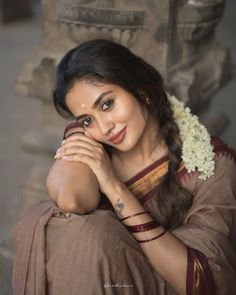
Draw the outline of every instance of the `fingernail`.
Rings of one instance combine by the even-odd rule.
[[[62,146],[65,142],[65,141],[64,139],[61,143]]]
[[[60,153],[61,149],[59,148],[56,152],[56,154]]]

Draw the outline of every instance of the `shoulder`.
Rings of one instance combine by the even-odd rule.
[[[236,233],[234,229],[236,222],[236,164],[235,151],[222,141],[216,138],[212,138],[212,142],[214,149],[215,156],[214,157],[215,164],[214,175],[204,180],[199,179],[199,172],[194,172],[190,173],[181,171],[180,182],[183,187],[190,191],[193,197],[192,205],[186,214],[184,224],[188,223],[192,226],[193,224],[202,229],[206,228],[210,229],[214,232],[223,233],[227,236],[232,232],[235,240],[236,238]]]
[[[214,183],[221,180],[226,182],[230,180],[234,180],[234,184],[236,184],[236,153],[234,149],[225,143],[220,139],[216,137],[212,137],[211,139],[211,143],[213,146],[214,158],[215,166],[214,175],[208,179]]]
[[[229,158],[235,162],[236,160],[236,151],[231,147],[225,143],[220,139],[212,136],[211,139],[211,144],[213,145],[214,149],[215,156],[216,158],[220,157],[224,157],[222,156]]]
[[[178,178],[180,182],[183,186],[194,194],[199,188],[203,186],[214,185],[218,186],[222,184],[224,186],[230,185],[234,192],[236,189],[236,153],[234,149],[225,143],[221,139],[211,136],[211,143],[213,147],[215,167],[214,171],[214,175],[205,180],[200,180],[199,177],[200,174],[197,171],[189,173],[185,167],[183,162],[182,168],[178,171]]]
[[[211,139],[211,143],[213,147],[214,157],[215,166],[215,170],[218,170],[219,166],[225,165],[229,165],[235,167],[236,167],[236,151],[231,147],[225,143],[220,139],[212,136]],[[184,163],[183,163],[181,168],[178,172],[178,175],[179,179],[189,177],[192,175],[199,176],[199,172],[193,172],[189,173],[185,167]]]
[[[234,178],[236,184],[236,152],[233,148],[226,144],[221,140],[215,137],[212,137],[212,144],[214,148],[214,152],[215,154],[214,158],[215,164],[215,177],[218,178],[223,178],[227,177],[229,178],[233,177]]]

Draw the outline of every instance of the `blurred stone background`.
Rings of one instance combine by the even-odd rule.
[[[39,100],[17,94],[14,89],[15,82],[24,64],[30,57],[42,38],[41,23],[41,16],[40,3],[32,0],[31,7],[32,16],[23,20],[0,24],[0,98],[1,102],[0,113],[0,295],[11,295],[11,276],[13,255],[12,234],[16,221],[22,209],[22,188],[28,177],[36,156],[22,150],[22,138],[27,132],[41,128],[42,118],[41,105]],[[229,118],[230,124],[226,130],[220,136],[225,142],[236,148],[236,80],[233,79],[212,98],[210,110],[212,114],[223,113]],[[226,8],[223,19],[216,31],[216,39],[224,46],[229,48],[231,53],[233,62],[236,60],[236,35],[235,31],[236,25],[235,13],[236,9],[236,2],[233,0],[228,0],[226,4]]]

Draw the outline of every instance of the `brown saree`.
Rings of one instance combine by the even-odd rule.
[[[63,214],[52,201],[41,202],[29,210],[18,223],[15,239],[16,247],[16,253],[13,277],[13,295],[27,295],[31,294],[44,295],[110,294],[176,295],[175,291],[166,283],[152,267],[139,245],[118,219],[107,199],[103,198],[99,208],[89,215]],[[236,269],[236,176],[235,156],[231,150],[219,140],[214,139],[216,168],[214,176],[205,181],[199,181],[197,173],[188,173],[183,165],[178,172],[179,180],[194,196],[193,204],[187,214],[183,224],[171,232],[177,237],[188,247],[188,261],[186,285],[187,295],[235,295]],[[130,179],[126,184],[139,200],[147,211],[155,218],[158,206],[155,201],[156,190],[160,179],[166,172],[168,164],[168,158],[164,157],[151,165]]]

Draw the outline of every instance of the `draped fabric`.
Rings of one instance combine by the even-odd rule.
[[[13,276],[13,285],[14,295],[26,295],[33,294],[42,295],[111,294],[176,295],[175,291],[165,282],[153,268],[137,242],[118,219],[109,201],[104,195],[99,206],[93,213],[87,215],[65,214],[58,209],[53,202],[47,201],[37,204],[28,211],[19,222],[16,231],[15,239],[16,243],[16,253]],[[178,172],[178,177],[180,184],[193,194],[193,203],[186,215],[183,224],[171,232],[186,245],[188,256],[186,287],[187,295],[236,295],[235,283],[236,279],[236,161],[235,152],[217,139],[213,138],[212,142],[214,146],[216,167],[214,176],[204,181],[198,179],[198,172],[188,173],[183,162]],[[168,168],[168,157],[163,157],[137,174],[126,182],[127,187],[132,191],[147,211],[155,218],[158,211],[158,203],[157,188],[161,178],[166,172]]]
[[[203,294],[209,294],[213,295],[216,294],[215,284],[211,269],[209,267],[208,262],[205,256],[200,252],[196,250],[188,248],[188,261],[187,278],[186,291],[187,295]]]

